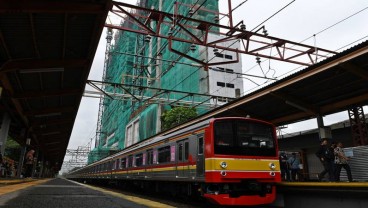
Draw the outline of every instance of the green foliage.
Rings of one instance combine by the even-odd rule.
[[[185,122],[186,121],[197,116],[197,113],[195,108],[180,107],[176,107],[164,112],[161,117],[162,126],[162,130],[165,130]]]
[[[21,151],[21,147],[13,138],[9,137],[8,138],[6,144],[5,151],[6,152],[2,154],[5,156],[7,156],[7,157],[16,161],[18,161],[20,156]]]

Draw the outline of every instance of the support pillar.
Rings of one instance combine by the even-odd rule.
[[[348,109],[349,118],[351,127],[353,143],[354,146],[368,145],[368,135],[367,126],[364,114],[363,107],[359,106],[361,107],[355,107],[351,109]]]
[[[319,131],[319,138],[320,140],[325,139],[330,139],[331,141],[332,137],[331,128],[329,127],[325,127],[324,125],[323,116],[319,115],[317,117],[317,123]]]
[[[6,113],[4,113],[2,120],[1,126],[0,129],[0,153],[4,155],[6,144],[7,139],[10,125],[11,121],[11,120],[8,114]]]

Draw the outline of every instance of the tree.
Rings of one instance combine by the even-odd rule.
[[[176,107],[164,112],[161,117],[162,126],[162,130],[165,130],[185,122],[186,121],[197,116],[197,113],[195,108],[181,107]]]
[[[21,153],[21,146],[13,139],[14,138],[8,137],[6,144],[5,151],[6,152],[2,154],[5,156],[7,156],[7,157],[16,161],[18,161]]]

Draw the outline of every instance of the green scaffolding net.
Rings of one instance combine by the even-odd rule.
[[[196,93],[208,93],[208,83],[206,79],[208,73],[191,60],[183,57],[169,50],[167,39],[152,37],[147,39],[147,35],[143,35],[126,31],[116,31],[115,41],[109,52],[109,57],[104,81],[129,85],[144,86]],[[129,98],[116,100],[105,96],[103,103],[102,123],[98,147],[93,150],[89,162],[103,158],[105,152],[112,148],[123,149],[127,146],[126,135],[128,135],[127,126],[134,121],[139,121],[138,135],[134,134],[135,142],[151,137],[160,131],[159,123],[161,113],[171,108],[172,105],[148,102],[143,99]],[[166,1],[162,0],[141,0],[138,4],[142,7],[157,9],[165,12],[178,14],[196,19],[212,22],[218,21],[218,1],[196,0]],[[191,43],[172,41],[172,48],[195,58],[207,60],[206,50],[198,46],[193,47]],[[121,87],[107,86],[104,90],[108,92],[112,92],[124,94],[128,92],[141,97],[147,97],[156,96],[155,92],[127,86],[123,88]],[[173,36],[187,40],[192,38],[178,28],[169,23],[172,19],[167,18],[161,26],[161,34],[172,34]],[[203,102],[204,98],[185,97],[181,94],[167,94],[167,99]],[[200,31],[193,29],[197,27],[199,23],[193,23],[192,28],[187,28],[198,37],[204,36]],[[124,21],[120,25],[138,30],[138,26],[130,21]],[[157,22],[152,21],[150,25],[152,29],[156,27]],[[207,109],[198,109],[198,114],[204,113]],[[181,24],[191,24],[182,20]],[[211,28],[212,31],[217,31],[217,28]],[[148,14],[140,14],[143,16]]]

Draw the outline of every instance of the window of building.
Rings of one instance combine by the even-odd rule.
[[[225,87],[225,83],[223,82],[217,82],[217,86]]]
[[[158,151],[158,162],[161,163],[165,163],[170,162],[170,146],[164,146],[166,147],[159,148]]]
[[[139,140],[139,120],[136,120],[133,124],[134,128],[133,137],[133,144],[137,143]]]
[[[126,140],[125,147],[128,147],[132,145],[133,144],[137,143],[139,140],[139,119],[136,119],[136,120],[127,125],[126,130]]]
[[[227,99],[223,97],[217,97],[217,101],[222,102],[227,102]]]
[[[234,88],[234,84],[228,83],[226,83],[226,87],[230,88]]]
[[[213,54],[217,57],[223,58],[224,56],[225,55],[217,52],[216,52]]]
[[[225,57],[224,55],[225,59],[233,59],[233,56],[231,55],[225,55]]]

